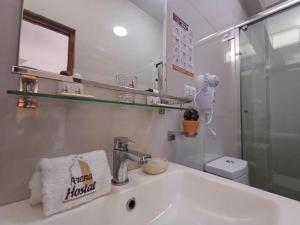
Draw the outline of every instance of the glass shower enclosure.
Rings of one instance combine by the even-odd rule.
[[[243,158],[249,162],[250,182],[252,186],[295,199],[300,201],[300,7],[299,4],[249,25],[240,28],[239,44],[240,50],[241,100],[242,128],[242,140]]]

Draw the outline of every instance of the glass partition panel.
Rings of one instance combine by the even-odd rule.
[[[242,122],[243,132],[242,130],[243,146],[243,156],[249,163],[250,185],[267,190],[269,184],[268,179],[269,181],[269,144],[267,132],[268,128],[267,117],[267,93],[266,89],[268,80],[265,71],[265,31],[263,22],[259,22],[245,29],[240,31],[241,72],[241,87],[242,93],[241,98]]]
[[[298,103],[300,93],[300,7],[299,5],[274,15],[257,23],[250,25],[247,30],[241,30],[240,33],[241,40],[240,45],[242,57],[241,58],[241,70],[243,141],[243,150],[244,158],[249,161],[251,184],[256,187],[265,189],[278,194],[298,200],[300,200],[300,172],[299,168],[300,162],[300,106]]]
[[[269,78],[269,111],[270,133],[270,141],[272,152],[271,158],[272,168],[272,191],[285,196],[300,200],[300,106],[299,102],[300,90],[300,5],[265,20],[266,32],[266,42],[268,46],[266,53],[268,60],[266,67],[266,71]]]

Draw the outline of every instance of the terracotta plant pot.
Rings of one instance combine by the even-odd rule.
[[[184,131],[185,132],[189,134],[193,134],[197,133],[200,123],[199,121],[187,120],[183,120],[182,123]]]

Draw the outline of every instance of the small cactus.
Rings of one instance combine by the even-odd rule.
[[[192,108],[185,110],[184,115],[184,120],[197,121],[198,121],[199,117],[199,113],[196,109]]]

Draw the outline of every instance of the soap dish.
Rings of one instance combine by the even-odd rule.
[[[143,165],[143,170],[146,174],[155,175],[160,174],[166,171],[168,167],[168,161],[164,159],[158,158],[153,158],[149,160],[148,161],[147,163]]]

